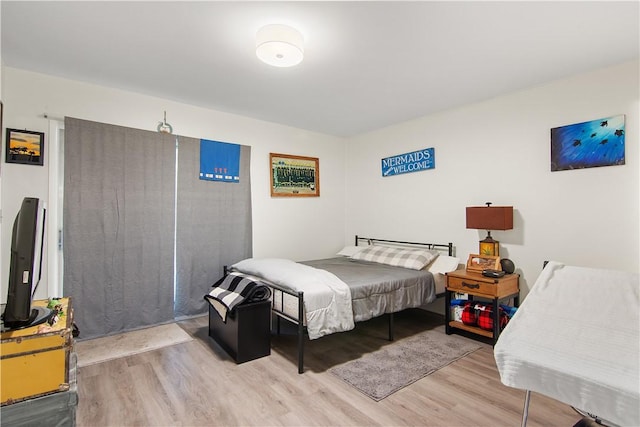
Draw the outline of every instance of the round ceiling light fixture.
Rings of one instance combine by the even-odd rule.
[[[302,34],[297,30],[289,26],[278,24],[270,24],[259,29],[256,36],[256,54],[259,59],[270,65],[278,67],[289,67],[297,65],[303,60],[304,52],[303,44],[304,40]]]

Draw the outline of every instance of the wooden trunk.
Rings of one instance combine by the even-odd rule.
[[[52,393],[69,390],[69,355],[72,350],[73,341],[72,330],[73,316],[70,298],[62,298],[63,314],[59,316],[58,321],[49,327],[47,323],[22,329],[2,332],[0,346],[0,368],[1,372],[0,401],[2,406],[45,395]],[[46,307],[48,300],[39,300],[32,303],[36,306]]]

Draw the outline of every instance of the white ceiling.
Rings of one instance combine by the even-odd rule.
[[[2,60],[4,65],[146,94],[333,135],[350,136],[579,73],[639,58],[639,1],[499,2],[468,1],[425,2],[333,2],[194,2],[116,1],[112,2],[10,1],[1,2],[2,30]],[[280,22],[298,28],[305,36],[305,60],[294,68],[274,68],[260,62],[255,55],[255,33],[261,25]]]

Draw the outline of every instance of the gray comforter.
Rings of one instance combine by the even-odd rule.
[[[334,274],[349,286],[351,293],[354,318],[356,322],[367,320],[388,313],[397,312],[407,308],[418,307],[433,301],[436,297],[435,281],[432,274],[425,270],[413,270],[376,263],[352,260],[347,257],[339,257],[320,260],[306,261],[301,263],[320,269],[326,270]]]

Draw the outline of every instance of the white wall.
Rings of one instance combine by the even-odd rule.
[[[4,82],[5,126],[48,132],[48,120],[43,116],[62,118],[66,116],[155,131],[158,122],[163,120],[163,111],[167,111],[167,122],[171,124],[176,134],[248,145],[252,147],[251,162],[253,225],[253,254],[257,257],[272,256],[302,260],[328,256],[338,251],[343,245],[345,198],[344,158],[345,152],[343,139],[156,98],[5,67],[3,71]],[[45,135],[45,167],[2,163],[2,236],[9,236],[2,239],[2,283],[0,294],[4,303],[7,289],[11,226],[24,196],[48,199],[48,142],[49,135]],[[270,198],[269,152],[318,157],[320,165],[320,198]],[[36,294],[36,298],[47,298],[46,276]]]
[[[575,265],[592,266],[638,272],[639,268],[639,105],[639,65],[637,61],[559,81],[461,108],[417,119],[353,138],[348,141],[346,178],[347,188],[346,240],[354,234],[417,241],[454,242],[458,255],[465,263],[469,253],[478,253],[478,243],[487,233],[465,228],[465,206],[482,206],[485,201],[514,206],[514,230],[491,233],[501,244],[501,256],[512,259],[521,275],[522,296],[526,294],[535,281],[545,260],[555,260]],[[568,171],[550,172],[550,128],[612,116],[626,114],[626,165]],[[381,178],[381,158],[429,147],[435,147],[436,169],[385,178]]]
[[[639,268],[639,106],[638,61],[570,78],[450,111],[428,116],[346,140],[160,99],[5,67],[2,71],[2,96],[5,106],[4,126],[48,132],[48,123],[43,114],[55,117],[70,116],[154,131],[165,110],[176,134],[214,139],[252,146],[252,186],[254,255],[287,257],[298,260],[329,256],[344,244],[351,244],[354,234],[376,237],[420,241],[453,242],[462,261],[477,250],[477,243],[486,233],[465,228],[465,207],[491,201],[498,205],[514,205],[514,230],[492,233],[501,243],[501,256],[513,259],[522,277],[523,296],[533,284],[546,258],[577,265],[590,265],[637,272]],[[626,165],[550,173],[549,128],[616,115],[626,114]],[[47,197],[47,145],[45,145],[45,168],[2,163],[2,282],[0,294],[3,302],[6,295],[10,228],[23,196]],[[269,194],[268,152],[279,152],[319,157],[321,168],[321,198],[272,199]],[[380,159],[427,147],[436,147],[436,169],[386,178],[381,178]],[[36,297],[47,296],[45,284]]]

